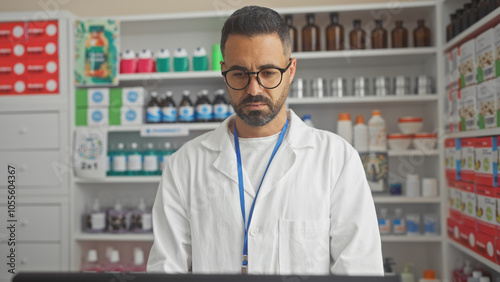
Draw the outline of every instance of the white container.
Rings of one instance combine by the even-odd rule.
[[[386,235],[391,234],[391,221],[389,217],[388,216],[388,212],[387,208],[381,208],[378,215],[378,221],[380,233],[382,235]]]
[[[379,110],[374,110],[370,119],[368,123],[369,137],[369,152],[387,152],[387,134],[385,120],[383,119]]]
[[[421,129],[423,125],[422,120],[422,118],[414,117],[403,117],[398,119],[398,126],[400,130],[403,134],[413,134],[418,133]]]
[[[419,197],[421,196],[420,189],[420,183],[419,176],[416,174],[408,174],[406,177],[406,181],[405,185],[406,195],[408,197]]]
[[[340,113],[338,118],[337,127],[337,134],[339,135],[352,145],[352,140],[353,130],[351,118],[349,113]]]
[[[437,141],[437,134],[431,133],[418,133],[413,135],[413,144],[415,148],[416,149],[421,151],[424,152],[424,153],[434,149],[436,145]]]
[[[403,213],[402,208],[395,208],[395,215],[393,219],[393,233],[396,235],[402,235],[406,233],[406,221],[404,217],[403,218]]]
[[[435,178],[423,178],[422,181],[422,196],[425,197],[436,197],[438,194],[437,183],[437,179]]]
[[[354,141],[354,148],[360,153],[368,152],[369,150],[368,128],[368,126],[364,123],[363,116],[359,114],[356,118],[356,123],[353,129],[354,137],[353,135]]]
[[[395,133],[393,134],[388,134],[387,139],[388,145],[391,150],[400,151],[408,149],[411,143],[411,135]]]

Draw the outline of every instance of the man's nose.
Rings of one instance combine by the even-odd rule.
[[[250,74],[250,82],[248,86],[247,87],[247,93],[254,96],[259,95],[262,93],[263,89],[262,84],[261,86],[258,80],[257,75],[258,74]]]

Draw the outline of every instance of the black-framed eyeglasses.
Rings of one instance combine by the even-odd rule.
[[[261,86],[267,89],[273,89],[279,86],[281,83],[283,75],[289,68],[291,65],[291,57],[289,63],[285,68],[271,67],[267,67],[260,70],[256,72],[249,72],[245,70],[239,69],[230,69],[226,71],[221,72],[225,79],[226,84],[231,88],[235,90],[241,90],[247,87],[250,83],[251,79],[250,75],[256,74],[257,80]]]

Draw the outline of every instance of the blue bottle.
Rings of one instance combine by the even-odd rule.
[[[213,120],[213,107],[208,97],[208,90],[204,89],[199,93],[198,98],[195,107],[196,115],[195,113],[196,121],[199,122],[209,122]]]
[[[143,153],[143,157],[144,163],[143,164],[144,175],[150,176],[154,175],[158,175],[159,167],[158,155],[157,152],[154,147],[154,143],[148,142]]]
[[[215,91],[215,98],[213,104],[213,116],[214,116],[213,120],[216,121],[222,121],[228,117],[229,115],[229,106],[225,98],[224,97],[224,90],[220,89]]]
[[[163,95],[163,99],[160,103],[161,113],[161,122],[164,123],[173,123],[177,122],[177,108],[172,96],[174,96],[173,95],[172,91],[168,91]]]
[[[127,154],[127,175],[133,176],[142,175],[143,173],[142,155],[138,148],[138,144],[135,142],[131,142],[129,150]]]
[[[179,122],[194,122],[195,118],[195,116],[193,104],[189,97],[190,96],[190,92],[188,90],[184,90],[183,93],[183,97],[179,105],[179,111],[178,109],[179,115]]]
[[[151,97],[149,102],[147,103],[145,108],[146,116],[146,123],[160,123],[161,121],[161,116],[160,103],[158,100],[158,93],[153,91],[150,94]]]

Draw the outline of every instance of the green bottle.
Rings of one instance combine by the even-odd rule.
[[[154,175],[158,175],[159,169],[158,155],[157,152],[154,147],[154,143],[148,142],[145,149],[143,153],[144,167],[143,166],[144,171],[144,175],[150,176]]]
[[[142,155],[140,151],[138,149],[138,144],[135,142],[131,142],[129,150],[127,154],[127,175],[134,176],[141,175],[143,174],[142,163]]]

